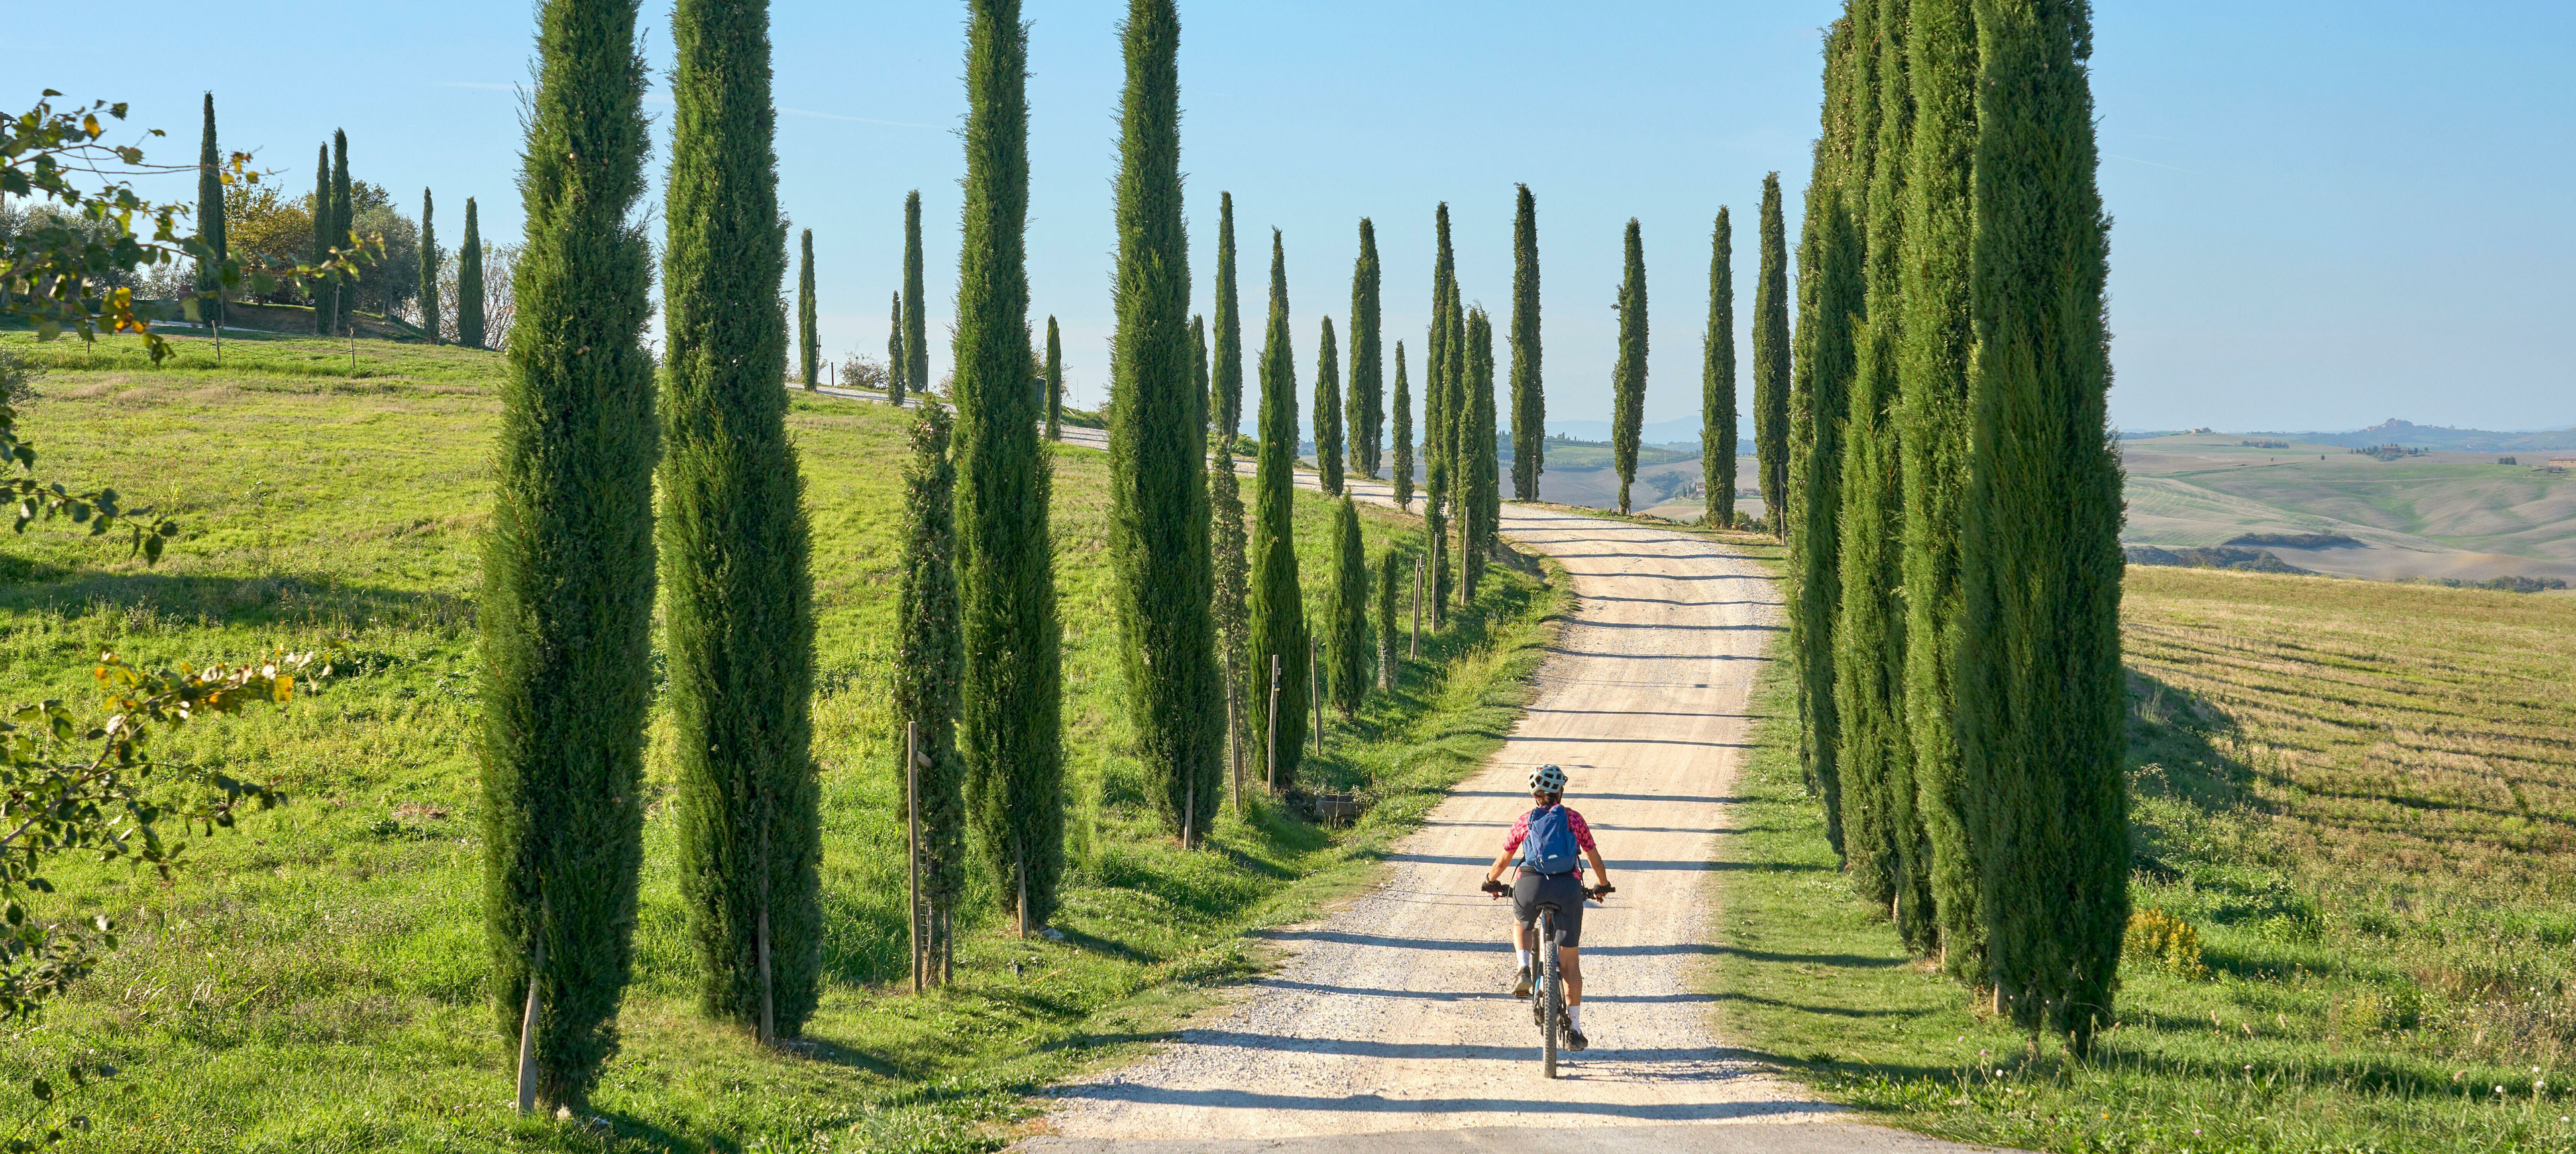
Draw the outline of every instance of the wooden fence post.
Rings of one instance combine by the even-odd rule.
[[[1230,652],[1227,656],[1226,689],[1226,712],[1229,777],[1233,806],[1239,820],[1244,816],[1242,793],[1243,765],[1241,707],[1235,655]]]
[[[1274,797],[1279,789],[1279,776],[1277,771],[1278,737],[1278,713],[1280,690],[1280,655],[1274,652],[1271,656],[1267,750],[1265,768],[1268,790]]]
[[[1309,668],[1309,695],[1312,703],[1314,732],[1312,742],[1313,750],[1319,757],[1323,750],[1324,706],[1319,674],[1319,659],[1320,643],[1310,637]]]
[[[541,922],[528,975],[518,1062],[517,1112],[524,1116],[534,1112],[537,1092],[537,1070],[534,1052],[540,1004],[539,987],[545,959],[545,947]]]
[[[1419,658],[1423,619],[1424,573],[1424,559],[1417,555],[1413,587],[1411,652],[1410,656]]]

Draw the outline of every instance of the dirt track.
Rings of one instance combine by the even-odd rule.
[[[1573,577],[1574,612],[1539,675],[1539,695],[1502,750],[1400,846],[1384,885],[1326,920],[1269,935],[1296,952],[1219,1021],[1191,1030],[1141,1062],[1058,1088],[1051,1135],[1022,1144],[1026,1151],[1451,1151],[1527,1144],[1529,1125],[1582,1132],[1548,1139],[1552,1148],[1750,1151],[1959,1149],[1898,1132],[1837,1124],[1835,1107],[1813,1101],[1718,1040],[1701,972],[1714,953],[1712,843],[1728,819],[1727,792],[1746,745],[1748,691],[1782,625],[1777,583],[1747,557],[1689,534],[1507,504],[1502,528],[1517,544],[1557,558]],[[1554,1083],[1540,1078],[1536,1032],[1524,1003],[1510,999],[1506,912],[1476,888],[1525,798],[1528,768],[1552,760],[1570,774],[1569,802],[1591,821],[1620,893],[1586,915],[1584,1025],[1592,1043]]]

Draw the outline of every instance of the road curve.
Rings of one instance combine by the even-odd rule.
[[[1837,1107],[1816,1101],[1719,1040],[1702,975],[1714,947],[1712,847],[1729,819],[1728,791],[1748,744],[1750,689],[1782,622],[1778,583],[1744,553],[1690,534],[1534,507],[1504,505],[1502,531],[1521,547],[1555,557],[1573,578],[1567,625],[1538,673],[1538,697],[1484,770],[1458,787],[1398,849],[1382,886],[1321,922],[1268,933],[1292,955],[1220,1019],[1186,1031],[1142,1061],[1055,1088],[1049,1131],[1019,1148],[1049,1154],[1101,1151],[1454,1151],[1527,1144],[1529,1126],[1548,1127],[1550,1148],[1754,1151],[1966,1149],[1895,1131],[1839,1123]],[[1505,909],[1476,890],[1512,819],[1526,808],[1525,776],[1539,762],[1559,763],[1572,778],[1567,802],[1587,814],[1620,892],[1585,915],[1586,1031],[1593,1043],[1553,1082],[1540,1078],[1536,1032],[1525,1004],[1510,998]],[[1383,486],[1361,482],[1361,496],[1384,499]]]

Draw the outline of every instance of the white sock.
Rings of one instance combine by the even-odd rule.
[[[1525,970],[1531,967],[1531,950],[1516,950],[1518,968]]]
[[[1581,1028],[1580,1019],[1580,1003],[1566,1005],[1565,1010],[1566,1020],[1569,1028],[1579,1032]]]

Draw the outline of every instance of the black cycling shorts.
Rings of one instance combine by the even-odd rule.
[[[1528,927],[1535,925],[1539,912],[1538,905],[1541,900],[1552,902],[1557,906],[1555,917],[1559,946],[1576,947],[1580,945],[1584,906],[1587,895],[1580,871],[1558,876],[1541,875],[1524,869],[1519,871],[1512,890],[1513,911],[1518,925]]]

